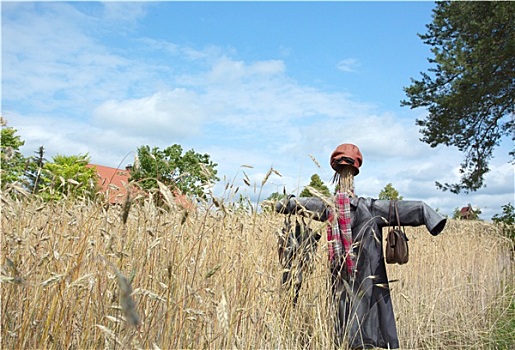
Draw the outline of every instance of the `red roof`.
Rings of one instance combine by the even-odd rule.
[[[468,207],[462,207],[460,211],[460,212],[464,214],[465,213],[467,213],[473,211],[473,208],[470,206],[466,206]]]
[[[113,168],[105,166],[92,164],[89,164],[86,166],[97,169],[98,180],[98,184],[101,188],[101,191],[109,196],[109,203],[114,204],[119,204],[123,203],[126,197],[127,193],[127,187],[129,183],[130,172],[129,170]]]

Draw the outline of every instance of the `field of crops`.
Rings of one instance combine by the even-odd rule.
[[[244,210],[230,209],[221,203],[186,212],[180,207],[156,207],[150,201],[134,203],[131,208],[102,206],[94,203],[19,201],[4,197],[2,201],[1,318],[1,349],[184,349],[331,349],[331,326],[327,303],[328,287],[327,244],[323,233],[313,272],[306,278],[297,307],[292,309],[287,292],[282,291],[280,283],[281,270],[277,256],[277,234],[284,217],[274,213],[251,214]],[[410,263],[402,266],[388,265],[389,276],[401,347],[405,349],[512,348],[515,344],[514,266],[510,244],[492,225],[476,221],[467,222],[450,220],[442,235],[433,238],[424,228],[407,228],[410,239]],[[324,224],[314,223],[313,227],[324,230]]]

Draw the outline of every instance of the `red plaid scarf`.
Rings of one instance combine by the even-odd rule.
[[[352,236],[350,210],[350,199],[347,193],[342,193],[338,192],[335,197],[335,210],[330,212],[329,217],[329,224],[327,228],[327,237],[329,244],[329,258],[331,262],[339,263],[344,262],[348,273],[352,274],[354,263],[352,251]],[[333,215],[336,211],[337,216]]]

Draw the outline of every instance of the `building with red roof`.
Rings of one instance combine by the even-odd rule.
[[[96,169],[98,178],[98,184],[102,193],[106,194],[110,204],[123,204],[127,195],[127,189],[129,182],[131,166],[129,166],[124,169],[120,169],[94,164],[87,164],[88,167]]]
[[[476,210],[475,211],[471,205],[469,203],[467,207],[462,207],[460,211],[460,218],[466,220],[474,220],[478,219],[478,214],[481,213]]]

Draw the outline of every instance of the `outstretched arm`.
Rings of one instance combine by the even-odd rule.
[[[433,235],[437,235],[444,229],[447,219],[427,205],[424,201],[418,201],[400,200],[396,202],[399,215],[400,224],[404,226],[416,226],[425,225],[429,232]],[[369,200],[369,204],[374,215],[380,216],[384,218],[388,221],[388,225],[392,226],[397,224],[397,219],[393,210],[393,205],[391,214],[389,216],[390,204],[390,200]]]
[[[328,219],[328,215],[329,213],[328,208],[330,204],[322,199],[315,197],[303,197],[299,198],[293,197],[288,197],[276,203],[276,207],[275,208],[276,212],[284,214],[297,214],[312,218],[318,221],[324,221]]]
[[[425,225],[429,232],[433,235],[437,235],[444,229],[447,219],[430,207],[423,201],[417,201],[399,200],[397,204],[401,226],[416,226]],[[298,198],[292,197],[288,197],[276,203],[276,212],[284,214],[298,214],[306,217],[310,217],[318,221],[326,221],[328,218],[331,204],[328,202],[316,197],[304,197]],[[388,219],[391,200],[379,200],[368,198],[355,198],[351,200],[351,204],[359,205],[360,200],[364,202],[370,212],[374,217],[387,219],[386,224],[382,219],[377,222],[380,226],[392,226],[397,224],[395,215],[393,211]]]

